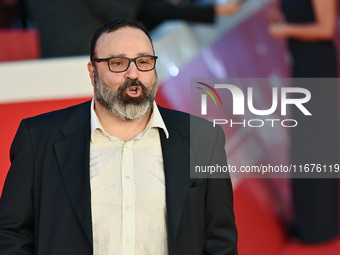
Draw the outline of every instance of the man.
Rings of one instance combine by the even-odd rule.
[[[190,144],[189,115],[159,107],[154,102],[157,86],[157,75],[154,69],[156,58],[151,40],[147,32],[141,24],[133,20],[115,19],[102,26],[94,35],[91,46],[91,61],[88,65],[89,74],[94,88],[94,97],[92,101],[62,110],[23,120],[11,147],[11,165],[0,202],[0,254],[61,254],[65,255],[108,254],[171,254],[175,255],[222,254],[237,254],[237,234],[233,212],[231,179],[190,179],[190,157],[194,158],[196,164],[226,164],[223,133],[220,128],[212,128],[207,121],[196,118],[191,120],[205,128],[208,134],[198,136]]]

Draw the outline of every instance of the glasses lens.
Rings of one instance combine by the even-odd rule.
[[[143,57],[138,57],[136,60],[136,64],[139,70],[140,69],[142,71],[148,71],[153,69],[155,65],[155,57],[151,56],[141,56]]]
[[[110,70],[114,72],[118,72],[125,71],[127,68],[129,64],[129,60],[125,58],[113,57],[115,58],[111,58],[109,61]]]

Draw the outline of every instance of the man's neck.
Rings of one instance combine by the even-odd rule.
[[[138,119],[134,120],[124,120],[114,115],[108,111],[99,103],[95,100],[95,111],[101,124],[103,128],[110,136],[114,136],[119,138],[126,142],[129,141],[138,134],[144,130],[148,123],[151,115],[151,109],[142,117]]]

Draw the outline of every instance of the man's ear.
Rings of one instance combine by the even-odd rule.
[[[90,62],[92,61],[88,62],[87,67],[89,72],[89,76],[91,80],[92,85],[94,86],[94,78],[95,68],[92,62]]]

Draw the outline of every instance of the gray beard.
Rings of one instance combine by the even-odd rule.
[[[107,110],[112,114],[117,117],[123,120],[134,120],[138,119],[142,117],[152,108],[153,102],[155,98],[158,87],[157,80],[149,89],[141,82],[137,79],[135,80],[127,79],[118,89],[116,93],[106,84],[101,81],[98,76],[98,74],[95,70],[94,79],[94,84],[95,82],[94,91],[96,100]],[[125,89],[131,86],[138,86],[142,88],[142,92],[140,96],[136,98],[130,97],[125,94]]]

